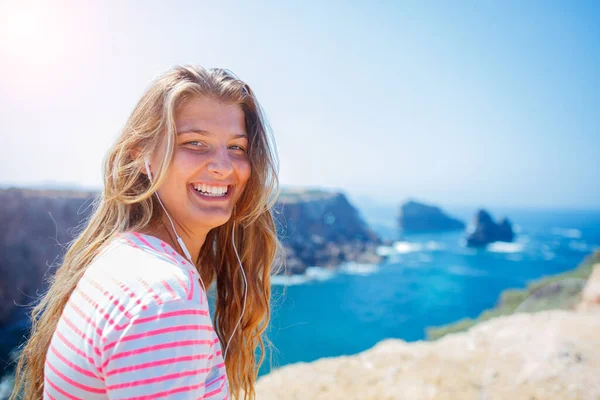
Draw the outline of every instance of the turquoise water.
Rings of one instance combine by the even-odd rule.
[[[311,361],[324,357],[352,354],[368,349],[384,338],[399,338],[409,341],[424,339],[426,327],[449,323],[464,317],[476,317],[484,310],[494,306],[501,292],[508,287],[522,288],[528,280],[573,269],[593,250],[600,247],[600,212],[507,210],[506,215],[510,216],[518,232],[516,243],[493,245],[487,250],[475,250],[463,247],[463,232],[407,236],[384,250],[392,253],[388,262],[381,265],[347,265],[335,273],[311,268],[305,277],[288,280],[291,285],[283,287],[281,278],[273,288],[274,307],[268,336],[278,350],[272,354],[274,367],[301,361]],[[396,234],[390,227],[373,224],[379,233],[390,239]],[[473,212],[464,210],[453,213],[467,220]],[[261,369],[260,376],[270,371],[268,359]]]
[[[493,246],[487,250],[471,250],[462,245],[463,233],[437,234],[409,236],[382,250],[391,253],[389,261],[381,265],[345,265],[335,272],[311,267],[305,276],[288,279],[275,278],[273,288],[273,310],[268,335],[277,350],[272,353],[274,367],[301,361],[311,361],[323,357],[353,354],[367,349],[386,338],[399,338],[409,341],[424,339],[425,327],[449,323],[464,317],[475,317],[482,311],[494,305],[501,291],[509,287],[524,287],[527,281],[574,268],[587,255],[600,245],[600,211],[552,211],[506,210],[502,213],[492,210],[495,217],[508,214],[518,230],[517,243]],[[393,223],[393,210],[379,210],[378,218],[366,216],[379,234],[388,239],[397,239]],[[0,329],[0,358],[6,360],[9,349],[23,337],[23,323]],[[468,220],[475,210],[456,210],[453,214]],[[270,371],[268,357],[260,370],[260,376]]]

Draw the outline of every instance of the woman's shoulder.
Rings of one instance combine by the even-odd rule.
[[[197,272],[193,266],[184,260],[160,240],[150,236],[133,233],[119,234],[109,243],[88,267],[81,280],[78,287],[93,296],[98,304],[119,304],[131,311],[141,307],[178,300],[188,300],[203,303],[206,297],[197,279]]]

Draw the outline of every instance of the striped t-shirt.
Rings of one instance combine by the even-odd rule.
[[[53,336],[46,357],[44,373],[44,399],[202,399],[219,400],[228,398],[229,388],[220,343],[212,324],[206,295],[198,279],[199,275],[195,268],[166,243],[155,237],[134,232],[117,235],[89,266],[68,301]]]

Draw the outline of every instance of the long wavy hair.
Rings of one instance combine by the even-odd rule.
[[[214,314],[214,328],[222,344],[230,337],[242,311],[244,284],[231,239],[235,220],[235,241],[248,283],[247,298],[243,318],[229,345],[226,367],[232,397],[237,399],[242,391],[245,398],[255,399],[254,385],[265,356],[265,343],[272,346],[264,334],[270,320],[271,274],[281,267],[282,254],[272,214],[272,207],[278,195],[278,163],[274,140],[263,111],[250,87],[228,70],[195,66],[176,66],[154,80],[134,109],[121,133],[105,158],[103,169],[104,188],[93,204],[93,211],[69,245],[61,265],[49,282],[49,288],[31,311],[32,326],[29,339],[24,345],[17,365],[15,384],[11,400],[18,398],[21,392],[25,399],[41,399],[43,395],[45,358],[54,332],[67,301],[88,266],[99,252],[117,234],[127,231],[152,230],[162,223],[162,211],[153,194],[162,183],[173,156],[176,138],[175,113],[186,101],[197,96],[205,96],[223,103],[239,105],[244,113],[249,142],[248,153],[251,166],[251,175],[229,221],[209,232],[201,249],[197,268],[208,290],[216,279],[216,308]],[[166,142],[165,156],[157,170],[154,183],[150,184],[144,172],[144,159]],[[255,352],[259,345],[261,350],[258,361]]]

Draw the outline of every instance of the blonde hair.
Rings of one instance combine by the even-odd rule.
[[[161,185],[173,155],[176,134],[175,115],[179,107],[192,97],[205,96],[223,103],[239,105],[244,113],[249,142],[248,153],[251,166],[251,175],[229,221],[209,232],[202,247],[197,267],[208,290],[217,277],[217,294],[214,321],[215,330],[223,344],[230,337],[242,311],[244,284],[231,239],[234,224],[236,245],[248,282],[246,306],[243,318],[230,343],[226,367],[232,397],[238,399],[242,390],[245,398],[255,399],[254,385],[265,356],[265,342],[270,343],[263,333],[269,324],[271,288],[270,276],[281,249],[277,236],[271,210],[278,193],[277,157],[274,143],[263,112],[252,90],[228,70],[193,66],[176,66],[155,79],[136,106],[117,140],[108,153],[103,167],[104,189],[94,203],[94,209],[78,236],[71,242],[60,267],[50,281],[49,288],[31,312],[32,325],[29,341],[24,345],[16,370],[15,387],[10,399],[16,399],[21,389],[25,399],[40,399],[43,395],[45,358],[52,337],[68,299],[96,254],[118,233],[156,228],[161,223],[162,211],[152,194]],[[143,173],[144,159],[159,148],[166,138],[166,151],[152,184]],[[255,349],[260,346],[260,358],[256,360]]]

